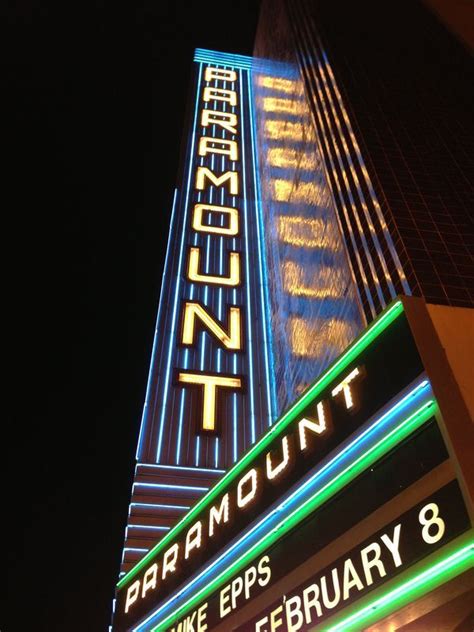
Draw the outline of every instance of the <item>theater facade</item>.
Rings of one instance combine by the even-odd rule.
[[[294,630],[473,630],[474,577],[473,502],[474,395],[472,385],[474,274],[468,260],[469,228],[465,186],[451,191],[463,149],[457,140],[448,156],[440,150],[453,136],[435,120],[441,106],[429,106],[430,77],[414,87],[424,115],[393,112],[383,98],[400,98],[400,86],[423,62],[417,42],[432,37],[463,64],[463,56],[413,3],[394,12],[410,12],[405,41],[382,47],[373,28],[364,46],[354,49],[351,68],[327,1],[263,1],[254,57],[197,49],[193,60],[191,94],[176,188],[145,402],[138,440],[135,473],[111,629],[115,631]],[[464,121],[457,76],[439,90],[445,118]],[[368,0],[340,22],[355,37],[376,9]],[[417,147],[396,156],[405,125]],[[410,69],[399,69],[390,58],[403,59],[398,44],[410,49]],[[379,98],[367,123],[367,102]],[[370,46],[378,47],[380,59],[372,64]],[[386,54],[384,81],[378,70]],[[423,171],[416,160],[427,151]],[[358,72],[358,90],[350,84]],[[432,149],[443,135],[437,154]]]

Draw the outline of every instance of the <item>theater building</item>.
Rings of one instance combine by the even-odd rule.
[[[405,28],[401,39],[395,27],[382,32],[377,3],[366,1],[342,11],[337,2],[289,2],[263,1],[253,57],[196,49],[193,65],[193,100],[190,105],[184,155],[175,190],[167,252],[120,575],[114,609],[112,630],[378,630],[471,629],[473,596],[473,472],[471,453],[474,446],[472,370],[474,279],[468,173],[469,127],[467,51],[421,3],[386,3],[385,10]],[[436,67],[426,63],[425,53],[436,49]]]

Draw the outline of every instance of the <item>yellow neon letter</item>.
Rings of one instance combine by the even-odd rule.
[[[237,104],[237,95],[236,91],[218,88],[210,87],[205,87],[203,93],[203,98],[204,102],[217,101],[227,102],[231,104],[229,105],[236,106]]]
[[[216,509],[216,506],[212,506],[210,510],[209,519],[209,535],[211,538],[214,534],[214,524],[226,524],[229,520],[229,494],[227,492],[223,497],[219,509]]]
[[[199,373],[200,374],[188,373],[178,373],[178,382],[185,384],[190,384],[194,386],[204,386],[202,424],[201,429],[205,431],[215,431],[216,427],[217,389],[219,387],[227,388],[237,390],[242,388],[242,381],[240,377],[230,377],[210,375]]]
[[[338,386],[333,389],[331,393],[332,397],[335,397],[343,391],[345,405],[347,410],[355,410],[356,406],[355,395],[351,387],[351,382],[357,378],[357,377],[362,375],[361,369],[356,367],[349,374]]]
[[[203,109],[201,116],[201,125],[206,128],[210,125],[215,125],[219,126],[233,134],[237,134],[237,130],[236,128],[238,120],[237,115],[231,112],[224,112],[207,109]]]
[[[200,156],[205,156],[209,153],[228,155],[232,161],[238,161],[238,146],[236,141],[224,139],[220,139],[208,136],[202,136],[199,141],[199,147],[198,152]],[[222,145],[220,147],[214,145]]]
[[[233,236],[237,235],[239,231],[239,214],[238,210],[232,207],[219,206],[203,204],[194,204],[192,222],[193,229],[199,232],[212,233],[220,235]],[[229,226],[225,227],[203,224],[203,212],[205,211],[210,213],[227,214],[229,217]]]
[[[239,195],[239,183],[238,172],[232,171],[227,171],[217,177],[211,170],[206,167],[198,166],[196,176],[196,188],[199,190],[204,190],[206,185],[205,178],[209,180],[211,184],[217,187],[222,186],[228,179],[229,183],[229,193],[232,195]]]
[[[206,67],[205,72],[205,81],[219,80],[224,81],[235,82],[237,78],[237,74],[234,70],[230,70],[211,67]]]
[[[191,346],[195,344],[196,340],[196,319],[198,319],[206,326],[210,333],[214,335],[226,349],[237,350],[241,350],[241,311],[239,307],[229,307],[227,320],[229,324],[228,333],[223,329],[220,323],[213,318],[205,309],[201,304],[187,301],[184,306],[184,312],[182,336],[181,340],[182,344]]]
[[[199,273],[199,266],[201,249],[198,247],[191,247],[189,251],[187,274],[189,280],[197,282],[218,285],[231,286],[235,286],[239,285],[241,281],[240,266],[240,254],[237,252],[229,252],[229,277],[203,274]]]

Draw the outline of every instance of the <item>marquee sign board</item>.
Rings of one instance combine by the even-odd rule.
[[[315,568],[313,575],[304,582],[276,597],[273,603],[247,622],[235,628],[236,632],[269,632],[276,629],[282,632],[305,630],[317,625],[374,589],[391,580],[415,563],[434,552],[467,530],[470,524],[457,481],[452,481],[379,530],[324,568]],[[317,540],[307,536],[317,525],[319,517],[316,513],[305,523],[303,528],[295,529],[288,538],[271,547],[253,563],[236,575],[218,591],[170,628],[172,632],[180,632],[199,620],[202,629],[212,630],[266,590],[271,589],[274,584],[294,568],[294,552],[303,545],[308,560],[317,548]]]
[[[231,542],[299,481],[304,480],[310,471],[329,454],[333,452],[381,409],[422,374],[423,368],[401,303],[397,302],[372,324],[271,429],[142,561],[119,582],[114,630],[129,630],[158,604],[174,593],[198,569],[228,546]]]

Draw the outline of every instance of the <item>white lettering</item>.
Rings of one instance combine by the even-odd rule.
[[[137,580],[128,588],[127,593],[125,609],[126,614],[129,610],[130,606],[136,601],[139,595],[140,589],[140,582],[141,581]]]
[[[295,632],[301,629],[303,625],[303,615],[301,611],[301,599],[298,595],[286,600],[285,605],[286,622],[287,626],[288,632]]]
[[[201,521],[197,521],[189,530],[186,535],[185,550],[185,559],[188,559],[189,555],[192,550],[196,548],[200,548],[201,544],[202,526]]]
[[[273,480],[278,478],[284,471],[290,463],[290,456],[289,439],[286,435],[282,440],[282,458],[276,466],[272,461],[272,453],[271,451],[266,454],[266,475],[269,480]]]
[[[237,604],[237,597],[242,593],[243,587],[243,580],[239,575],[232,581],[231,588],[231,603],[232,609],[235,609]]]
[[[312,619],[311,612],[311,608],[314,608],[318,617],[322,617],[322,611],[321,606],[319,600],[319,586],[314,583],[309,586],[303,591],[303,599],[305,619],[306,624],[310,623]],[[312,598],[310,596],[312,592]]]
[[[280,605],[270,613],[270,628],[271,632],[273,632],[278,628],[282,626],[283,622],[282,618],[277,618],[279,614],[283,611],[283,607],[284,606]]]
[[[265,586],[270,582],[271,578],[271,569],[269,565],[270,560],[269,556],[264,556],[259,560],[257,568],[259,575],[264,575],[264,578],[259,577],[258,582],[261,587]]]
[[[173,573],[176,571],[178,555],[179,551],[179,544],[175,543],[165,553],[163,558],[162,579],[165,579],[168,573]]]
[[[222,498],[221,503],[219,509],[216,508],[216,506],[212,506],[210,510],[209,521],[209,535],[211,538],[214,534],[214,524],[226,524],[229,520],[229,495],[227,492]]]
[[[220,601],[219,599],[220,607],[220,617],[222,618],[226,616],[231,612],[232,608],[226,605],[230,600],[230,596],[229,594],[231,587],[231,583],[223,588],[220,592]]]
[[[267,632],[265,628],[265,630],[263,630],[263,626],[268,622],[268,617],[266,616],[256,622],[255,632]]]
[[[340,588],[338,571],[335,567],[331,572],[332,577],[332,581],[334,593],[334,597],[332,601],[329,599],[325,575],[321,579],[321,594],[323,602],[326,608],[331,609],[335,607],[339,603],[340,599]]]
[[[393,536],[391,541],[389,536],[385,534],[380,537],[389,550],[392,555],[395,567],[401,566],[402,562],[401,557],[399,552],[400,538],[401,528],[401,524],[395,525]]]
[[[349,598],[349,594],[351,589],[355,586],[360,592],[364,587],[362,582],[360,579],[350,558],[345,560],[344,568],[343,583],[343,599],[345,600]]]
[[[298,424],[298,429],[300,448],[303,451],[307,449],[308,445],[307,446],[306,429],[317,435],[321,435],[327,428],[327,420],[329,416],[329,409],[326,403],[321,401],[316,405],[317,414],[316,421],[305,417],[300,420]]]
[[[378,543],[374,542],[361,550],[361,558],[366,581],[368,586],[372,585],[373,581],[372,573],[371,569],[375,566],[379,573],[380,577],[384,577],[386,573],[383,563],[380,559],[381,553],[381,548]],[[369,559],[369,554],[373,554],[372,559]]]
[[[198,610],[197,619],[197,632],[205,632],[208,628],[208,626],[206,622],[207,614],[206,609],[207,611],[208,603],[204,603]]]
[[[331,394],[334,398],[342,392],[343,393],[346,409],[351,411],[356,409],[356,404],[355,393],[353,392],[351,383],[357,378],[362,376],[362,370],[357,367],[351,371],[340,383],[340,384],[333,389]]]
[[[243,508],[255,498],[257,491],[257,470],[253,468],[242,477],[239,482],[237,488],[237,503],[238,507]],[[246,493],[243,492],[244,488],[247,483],[250,483],[250,487]]]
[[[244,590],[245,598],[249,600],[250,594],[250,588],[255,584],[257,577],[257,572],[256,567],[252,566],[245,571],[244,578]]]
[[[143,579],[142,594],[143,599],[146,595],[147,591],[151,588],[152,590],[156,588],[158,568],[158,564],[154,563],[146,572]]]

